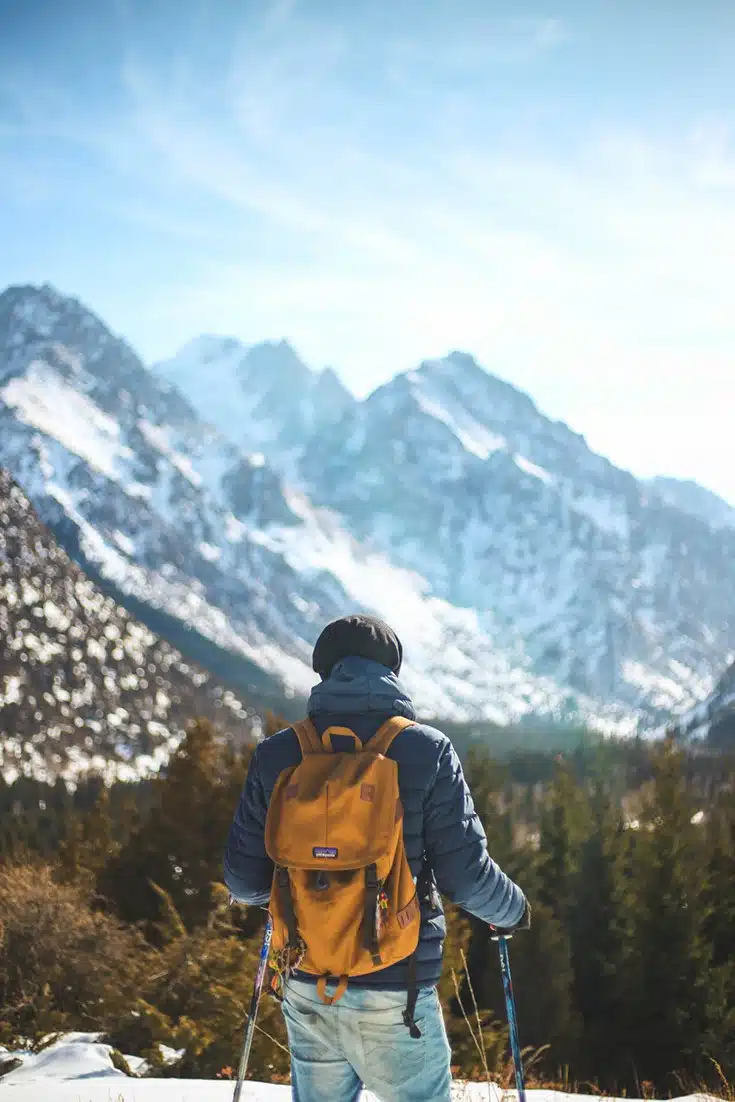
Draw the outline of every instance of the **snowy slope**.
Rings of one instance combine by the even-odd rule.
[[[257,666],[276,684],[304,693],[313,681],[308,662],[316,619],[341,607],[339,586],[305,582],[254,537],[271,523],[296,524],[278,476],[257,456],[246,456],[205,424],[177,391],[148,372],[131,351],[78,303],[51,290],[17,288],[0,297],[0,459],[27,490],[43,519],[51,524],[74,554],[127,596],[192,628],[216,647],[243,659],[242,680]]]
[[[1,1081],[3,1091],[12,1102],[74,1102],[224,1102],[232,1099],[232,1082],[170,1079],[131,1079],[112,1065],[109,1046],[98,1043],[95,1034],[67,1034],[37,1055],[26,1053],[17,1054],[22,1061],[21,1066],[5,1075]],[[453,1090],[453,1102],[517,1102],[517,1092],[503,1089],[494,1084],[456,1083]],[[242,1092],[243,1102],[288,1102],[291,1096],[291,1088],[247,1081]],[[527,1091],[530,1102],[563,1102],[600,1096],[575,1095],[545,1090]],[[677,1102],[710,1102],[707,1095],[681,1097]],[[366,1090],[362,1096],[363,1102],[375,1102],[375,1096]],[[135,1066],[136,1058],[128,1057],[131,1066]],[[0,1065],[4,1057],[0,1050]]]
[[[39,521],[19,487],[0,468],[0,748],[0,770],[8,783],[19,774],[73,780],[88,768],[127,780],[158,769],[181,738],[186,723],[198,714],[220,719],[244,737],[255,737],[254,717],[234,694],[215,682],[206,671],[184,661],[179,653],[99,591],[61,549]]]

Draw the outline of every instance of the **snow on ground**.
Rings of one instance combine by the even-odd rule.
[[[110,1046],[98,1043],[96,1034],[70,1033],[37,1054],[0,1052],[0,1064],[9,1057],[18,1056],[24,1061],[20,1067],[4,1076],[0,1081],[4,1095],[12,1102],[144,1102],[230,1102],[234,1085],[227,1081],[161,1079],[131,1079],[112,1065]],[[476,1083],[455,1083],[452,1102],[516,1102],[516,1091],[504,1091],[495,1085]],[[291,1096],[290,1087],[247,1082],[242,1093],[243,1102],[288,1102]],[[544,1090],[528,1091],[530,1102],[569,1102],[591,1097]],[[678,1102],[708,1102],[706,1095],[682,1097]],[[363,1102],[377,1102],[373,1093],[363,1092]],[[130,1057],[131,1064],[139,1063]]]

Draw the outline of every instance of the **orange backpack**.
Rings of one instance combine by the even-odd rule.
[[[406,856],[403,837],[403,810],[399,794],[397,763],[385,756],[396,735],[416,722],[396,716],[386,722],[364,746],[356,734],[345,727],[329,727],[320,739],[311,719],[292,725],[302,749],[302,762],[281,772],[269,803],[265,831],[265,847],[275,866],[270,905],[273,927],[273,968],[277,982],[296,969],[318,977],[317,992],[328,1006],[342,998],[351,976],[362,976],[411,957],[408,988],[415,987],[415,958],[421,920],[417,890]],[[334,735],[347,736],[355,741],[354,751],[336,752],[331,744]],[[339,981],[333,996],[326,993],[330,977]],[[409,1027],[415,1037],[411,1001],[409,989]]]

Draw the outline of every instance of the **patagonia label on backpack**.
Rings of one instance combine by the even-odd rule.
[[[313,858],[338,858],[338,848],[334,847],[313,847]]]

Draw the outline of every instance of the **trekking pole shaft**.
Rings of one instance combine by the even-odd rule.
[[[244,1040],[235,1089],[233,1102],[240,1102],[242,1089],[247,1070],[254,1034],[259,1002],[262,991],[269,954],[272,934],[272,920],[269,913],[264,933],[259,962],[245,1030]]]
[[[498,945],[510,1036],[510,1041],[515,1073],[515,1080],[520,1102],[526,1102],[525,1087],[518,1028],[507,942],[505,936],[499,936]]]

